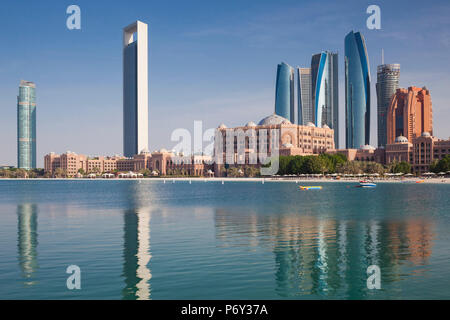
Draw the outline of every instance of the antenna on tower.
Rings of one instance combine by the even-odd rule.
[[[382,65],[384,65],[384,50],[382,47]]]

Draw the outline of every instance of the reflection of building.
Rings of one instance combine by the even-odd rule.
[[[275,97],[275,113],[278,115],[290,120],[293,124],[295,122],[294,99],[294,72],[292,67],[283,62],[277,66],[276,90]]]
[[[22,80],[20,83],[17,107],[17,128],[18,168],[31,169],[36,167],[36,116],[35,83]]]
[[[330,52],[321,52],[323,53],[313,55],[311,62],[311,74],[312,100],[314,116],[314,124],[318,127],[325,125],[335,130],[335,145],[338,146],[338,63],[338,54]]]
[[[123,138],[124,156],[131,157],[148,148],[148,45],[147,24],[137,21],[132,24],[124,28],[123,33]]]
[[[387,114],[389,106],[391,102],[392,98],[399,86],[400,66],[399,64],[384,64],[377,67],[377,82],[376,86],[377,96],[377,116],[378,124],[377,128],[378,132],[378,147],[387,145]]]
[[[38,268],[37,255],[37,247],[38,243],[37,236],[37,220],[38,210],[36,204],[19,204],[17,208],[18,228],[18,252],[19,262],[23,275],[26,280],[25,284],[32,284],[32,277]]]
[[[345,38],[345,82],[346,126],[346,148],[358,148],[364,145],[370,145],[370,72],[368,55],[363,35],[359,32],[354,33],[352,30]]]
[[[410,87],[407,89],[397,89],[392,99],[388,110],[387,121],[387,143],[392,144],[398,136],[405,136],[411,143],[414,137],[420,137],[423,132],[427,132],[433,135],[432,110],[432,106],[430,92],[426,88]]]
[[[367,267],[374,264],[384,270],[383,281],[395,281],[400,279],[401,270],[399,266],[406,260],[416,264],[422,264],[431,256],[433,243],[433,227],[429,221],[420,219],[408,220],[404,223],[374,220],[336,220],[332,218],[322,218],[312,215],[287,213],[274,216],[243,211],[239,212],[217,209],[215,216],[215,223],[217,240],[227,247],[236,246],[271,248],[273,252],[275,265],[274,277],[278,294],[285,297],[303,295],[334,295],[360,298],[369,294],[366,287]],[[278,206],[277,210],[287,208]]]
[[[129,190],[133,200],[133,209],[126,210],[124,213],[124,246],[123,255],[124,259],[123,272],[125,279],[125,287],[122,291],[123,299],[130,299],[146,300],[150,299],[151,292],[150,281],[152,276],[149,264],[151,259],[150,234],[150,221],[151,215],[150,208],[144,206],[143,191],[145,190],[138,184],[131,184]]]

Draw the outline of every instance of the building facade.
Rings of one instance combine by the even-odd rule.
[[[298,107],[297,120],[297,124],[301,125],[305,125],[310,122],[314,123],[314,115],[312,99],[312,89],[311,68],[303,68],[297,67],[297,101]]]
[[[277,66],[276,88],[275,97],[275,113],[280,116],[290,120],[293,124],[295,121],[294,98],[294,68],[283,62]]]
[[[354,33],[352,30],[345,38],[345,107],[346,129],[346,148],[351,149],[357,149],[370,144],[370,71],[368,55],[363,35],[359,32]]]
[[[148,43],[147,24],[137,20],[136,22],[124,28],[123,33],[123,148],[124,156],[129,157],[139,153],[141,150],[148,149],[148,49]]]
[[[377,67],[377,82],[376,86],[377,98],[377,120],[378,126],[377,125],[378,147],[384,146],[383,147],[387,144],[387,115],[389,106],[391,102],[392,98],[399,86],[400,68],[400,64],[384,64]]]
[[[420,136],[412,138],[412,143],[408,141],[406,137],[402,136],[397,137],[394,143],[387,144],[385,149],[386,155],[386,164],[404,161],[410,163],[413,172],[417,174],[422,174],[430,171],[430,166],[433,162],[441,159],[450,154],[450,139],[444,140],[434,137],[427,132],[423,132]]]
[[[330,52],[321,52],[323,53],[313,55],[311,62],[311,77],[312,99],[314,118],[314,124],[318,127],[326,125],[334,130],[335,138],[335,145],[338,146],[338,114],[339,110],[338,105],[338,54]]]
[[[17,167],[29,170],[30,169],[36,168],[36,105],[35,84],[32,82],[21,80],[19,88],[19,92],[17,106]]]
[[[287,119],[274,114],[263,119],[257,124],[253,122],[249,122],[245,126],[229,128],[223,124],[218,127],[218,134],[215,141],[215,170],[216,175],[220,175],[223,167],[247,165],[262,166],[260,155],[264,154],[268,157],[278,154],[287,156],[292,155],[317,155],[334,149],[334,130],[325,125],[322,127],[317,127],[311,122],[304,126],[292,123]]]
[[[53,153],[45,155],[44,160],[44,171],[51,175],[55,175],[59,167],[67,177],[74,177],[81,176],[82,173],[89,174],[93,173],[97,174],[108,173],[113,173],[118,175],[121,172],[137,172],[147,169],[156,175],[184,175],[207,176],[211,173],[213,168],[211,156],[200,156],[196,155],[186,156],[178,155],[164,149],[151,153],[144,149],[141,153],[129,158],[118,156],[107,157],[109,156],[90,157],[69,151],[60,155]]]
[[[417,137],[420,137],[423,132],[427,132],[433,136],[432,107],[431,97],[429,90],[425,88],[410,87],[407,89],[397,89],[392,99],[388,109],[387,120],[387,143],[391,144],[395,142],[396,137],[400,136],[404,136],[410,141]]]

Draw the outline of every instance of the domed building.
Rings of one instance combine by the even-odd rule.
[[[259,160],[259,155],[256,150],[267,150],[267,156],[270,156],[277,149],[279,155],[308,155],[319,154],[334,149],[334,131],[328,127],[319,128],[313,124],[305,125],[298,125],[283,117],[276,114],[272,114],[258,121],[258,126],[253,120],[241,127],[229,128],[221,124],[217,129],[222,135],[222,141],[216,140],[215,150],[222,150],[222,154],[216,154],[217,157],[222,157],[221,161],[216,159],[216,163],[227,164],[227,148],[231,150],[228,159],[234,159],[233,163],[228,165],[253,165],[260,166],[259,162],[253,163],[255,158]],[[215,168],[215,172],[220,172],[221,168]],[[227,141],[231,137],[233,141]]]
[[[267,126],[283,124],[292,124],[289,120],[285,118],[274,113],[275,114],[273,114],[262,119],[258,124],[258,125],[263,126]]]

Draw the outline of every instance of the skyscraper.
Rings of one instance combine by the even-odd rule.
[[[345,38],[345,104],[346,110],[345,114],[346,118],[346,148],[360,148],[361,146],[370,144],[370,72],[368,55],[363,35],[359,32],[354,33],[352,30]]]
[[[314,122],[317,127],[321,127],[326,125],[335,130],[335,146],[338,147],[339,136],[338,135],[339,128],[338,127],[338,57],[338,53],[326,52],[313,55],[311,61],[311,70],[312,98],[314,118]]]
[[[377,83],[376,87],[377,91],[377,104],[378,136],[378,146],[382,147],[386,146],[387,140],[387,112],[393,96],[398,88],[398,86],[400,75],[400,64],[383,64],[377,67]]]
[[[131,157],[144,149],[148,149],[148,47],[147,24],[137,21],[132,24],[124,28],[123,33],[123,150],[125,157]]]
[[[431,97],[429,91],[426,87],[422,88],[414,87],[410,87],[407,89],[398,88],[391,101],[387,115],[387,144],[393,144],[398,136],[404,136],[412,143],[413,138],[419,137],[425,132],[433,136],[432,107]]]
[[[35,83],[21,80],[19,90],[17,109],[17,134],[18,138],[17,142],[18,154],[18,168],[28,169],[36,168],[36,112],[35,89]]]
[[[387,144],[387,112],[393,96],[398,88],[399,86],[400,64],[383,64],[377,67],[377,82],[376,86],[377,96],[377,115],[378,127],[377,126],[378,133],[378,147],[384,146],[383,147]]]
[[[294,96],[294,71],[292,67],[283,62],[277,66],[276,90],[275,99],[275,113],[289,120],[293,123],[295,123]]]
[[[301,68],[297,67],[297,88],[298,116],[297,123],[300,125],[305,125],[309,122],[314,123],[314,116],[312,100],[311,68]]]

